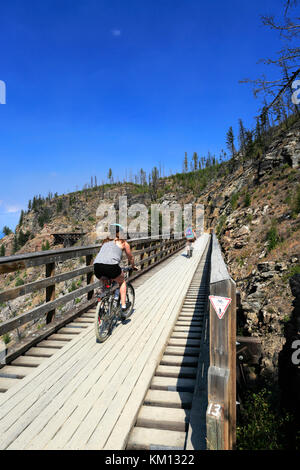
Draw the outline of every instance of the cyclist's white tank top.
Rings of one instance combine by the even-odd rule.
[[[111,265],[120,263],[122,256],[122,250],[119,246],[118,247],[114,241],[110,241],[103,244],[99,252],[94,261],[94,264],[98,263]]]

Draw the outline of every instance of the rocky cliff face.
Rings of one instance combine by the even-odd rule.
[[[207,209],[207,225],[214,226],[218,234],[230,272],[240,291],[242,301],[238,320],[239,334],[254,336],[261,338],[263,350],[263,355],[260,362],[260,377],[277,377],[278,369],[278,356],[285,342],[284,329],[290,322],[292,307],[292,298],[289,282],[290,276],[300,268],[300,211],[299,207],[300,157],[300,125],[298,123],[288,132],[282,132],[268,149],[265,156],[258,157],[255,162],[244,162],[238,161],[231,175],[217,183],[215,188],[208,188],[204,196],[209,202]]]

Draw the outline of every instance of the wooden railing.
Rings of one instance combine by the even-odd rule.
[[[45,303],[0,323],[0,336],[1,336],[34,320],[39,320],[45,316],[47,325],[51,324],[55,318],[56,309],[81,296],[87,295],[86,301],[72,311],[73,316],[95,304],[94,289],[99,287],[99,280],[94,281],[93,266],[93,260],[102,244],[31,253],[0,258],[0,274],[9,273],[33,267],[45,266],[45,278],[27,284],[14,287],[0,293],[0,304],[39,290],[45,289]],[[183,247],[185,243],[185,239],[170,239],[164,240],[161,236],[156,240],[149,238],[129,240],[130,245],[135,259],[135,265],[141,269],[130,278],[134,279]],[[76,277],[86,275],[86,286],[78,288],[56,299],[56,285],[61,282],[76,278]],[[56,275],[56,263],[73,259],[85,256],[85,266]],[[52,330],[48,328],[43,335]],[[65,315],[67,320],[69,315]]]
[[[208,372],[208,405],[206,415],[207,448],[210,450],[229,450],[235,448],[236,410],[236,285],[228,273],[227,268],[222,256],[221,249],[215,234],[212,234],[211,270],[210,279],[210,295],[230,299],[231,301],[223,316],[220,319],[210,301],[210,337],[209,341],[210,347],[210,364]],[[222,316],[220,310],[218,315]]]

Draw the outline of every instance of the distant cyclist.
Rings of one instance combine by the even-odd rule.
[[[185,237],[187,242],[186,244],[187,250],[187,257],[191,257],[192,249],[193,249],[192,244],[197,238],[195,230],[190,226],[186,229],[185,233]]]
[[[95,276],[99,279],[103,277],[116,281],[119,285],[120,289],[121,305],[122,311],[126,311],[129,306],[126,303],[126,284],[124,275],[119,265],[121,261],[123,251],[125,251],[127,258],[133,269],[135,269],[134,259],[129,245],[124,238],[124,228],[119,224],[110,224],[110,236],[104,240],[100,250],[94,261],[94,270]],[[113,237],[112,233],[115,229],[116,236]]]

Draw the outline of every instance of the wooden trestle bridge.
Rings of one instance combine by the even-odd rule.
[[[141,239],[130,241],[137,265],[140,269],[132,278],[136,293],[134,313],[127,322],[118,325],[105,343],[96,343],[94,331],[95,299],[94,292],[99,283],[93,276],[93,259],[100,246],[76,247],[0,258],[0,275],[37,266],[45,269],[45,278],[0,292],[0,305],[38,290],[45,290],[45,303],[0,323],[0,336],[26,327],[44,318],[45,324],[33,334],[22,339],[6,352],[0,368],[0,449],[188,449],[231,449],[235,447],[236,372],[236,328],[235,323],[236,299],[235,284],[228,274],[217,239],[214,234],[203,233],[196,241],[192,258],[185,257],[185,240]],[[84,276],[85,285],[59,297],[57,286],[60,282]],[[210,295],[232,299],[223,317],[219,318],[209,299]],[[57,271],[63,262],[76,258],[84,261],[84,265],[67,272]],[[64,315],[59,314],[59,307],[67,304],[72,306]],[[74,304],[79,297],[81,302]]]

